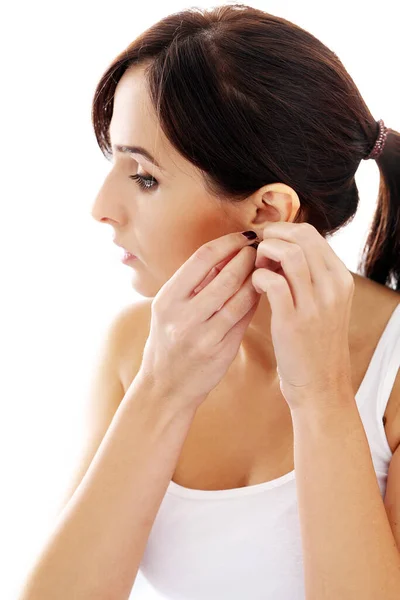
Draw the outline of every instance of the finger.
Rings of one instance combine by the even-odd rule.
[[[254,269],[254,262],[256,253],[253,248],[242,248],[208,285],[190,301],[195,304],[193,309],[199,320],[206,321],[236,294],[243,286],[246,279]]]
[[[309,270],[312,283],[316,283],[323,267],[329,269],[330,258],[327,256],[326,247],[327,243],[313,226],[307,223],[302,223],[298,224],[283,222],[274,222],[264,229],[263,234],[265,240],[270,239],[279,239],[297,244],[302,248]],[[258,254],[255,265],[258,267]]]
[[[206,287],[209,282],[212,281],[219,271],[216,267],[213,267],[213,268],[206,277],[200,285],[193,290],[193,296],[197,295],[200,291]]]
[[[261,296],[256,293],[251,280],[252,274],[249,274],[244,283],[235,294],[210,317],[204,325],[212,331],[216,338],[222,341],[233,331],[244,331],[242,327],[246,328],[258,306]]]
[[[260,296],[255,301],[251,309],[232,327],[228,331],[225,335],[221,340],[221,343],[226,342],[227,344],[231,344],[235,346],[242,340],[246,330],[248,327],[258,307]],[[212,317],[213,320],[216,317]]]
[[[287,280],[283,275],[264,269],[257,269],[252,275],[252,283],[258,293],[265,292],[271,307],[271,311],[275,318],[282,324],[286,324],[288,317],[292,315],[295,309],[292,295]]]
[[[253,240],[249,240],[239,232],[235,232],[212,240],[201,246],[173,275],[165,284],[165,288],[168,288],[168,294],[172,301],[189,298],[195,289],[204,279],[213,267],[234,253],[238,253],[241,249],[255,242]]]
[[[302,247],[295,243],[286,241],[279,239],[266,239],[261,242],[258,248],[257,253],[256,266],[264,267],[263,263],[263,259],[276,261],[280,263],[283,274],[286,278],[293,300],[294,308],[305,311],[315,303],[314,292],[309,267]],[[262,268],[262,274],[257,277],[260,286],[265,273],[270,270]]]
[[[299,223],[275,222],[268,225],[263,231],[264,239],[277,238],[298,244],[302,249],[307,262],[315,295],[320,300],[332,294],[332,290],[335,281],[339,275],[343,273],[343,264],[325,239],[313,226],[308,223]],[[257,268],[257,262],[258,256],[255,262]]]
[[[214,267],[211,270],[206,277],[201,283],[200,285],[193,290],[193,296],[200,292],[205,287],[209,284],[223,268],[231,259],[233,255],[225,259],[219,263]],[[237,255],[237,252],[233,253]]]

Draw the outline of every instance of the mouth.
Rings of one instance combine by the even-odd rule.
[[[126,251],[125,251],[121,259],[124,264],[129,263],[129,262],[134,260],[138,260],[138,258],[130,253]]]
[[[130,253],[126,248],[114,241],[114,244],[122,249],[123,253],[123,258],[127,257],[128,258],[137,258],[134,254]]]

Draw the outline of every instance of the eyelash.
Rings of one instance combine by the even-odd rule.
[[[131,175],[130,178],[136,181],[140,188],[144,190],[148,191],[154,188],[155,188],[158,183],[156,179],[151,176],[149,177],[144,177],[137,174],[135,175]],[[145,184],[147,183],[146,182],[154,183],[154,185],[149,186]]]

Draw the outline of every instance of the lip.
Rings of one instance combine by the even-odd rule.
[[[129,255],[131,257],[136,258],[138,258],[134,255],[128,250],[123,246],[114,241],[114,244],[119,247],[123,249],[125,253],[125,255]],[[124,257],[125,259],[125,256]]]
[[[126,251],[125,252],[121,260],[124,264],[128,264],[133,261],[138,259],[137,257],[133,255]]]

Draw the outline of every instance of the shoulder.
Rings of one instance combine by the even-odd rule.
[[[389,288],[381,284],[354,273],[351,273],[355,283],[355,290],[353,300],[353,321],[352,325],[354,335],[361,344],[366,344],[370,341],[375,345],[386,325],[400,301],[400,293]]]
[[[145,298],[126,306],[119,311],[117,319],[117,326],[120,340],[118,362],[120,379],[125,391],[127,390],[137,373],[140,367],[142,359],[142,353],[149,333],[151,320],[151,309],[153,298]]]
[[[119,311],[118,316],[119,326],[122,333],[129,337],[133,333],[139,336],[149,328],[151,317],[151,309],[153,298],[144,298],[134,303],[126,305]]]
[[[113,317],[108,325],[106,336],[108,339],[113,341],[115,346],[119,348],[119,351],[127,351],[134,341],[140,340],[150,322],[151,314],[151,300],[146,298],[134,303],[122,306]]]
[[[394,290],[382,284],[376,282],[361,275],[351,272],[355,283],[356,289],[358,292],[359,298],[363,304],[369,308],[376,307],[377,309],[376,302],[381,302],[383,311],[390,311],[392,307],[395,308],[400,301],[400,292]]]
[[[365,343],[372,343],[375,348],[379,338],[396,308],[400,302],[400,293],[374,281],[352,273],[355,280],[357,295],[357,299],[355,296],[355,312],[359,314],[357,327],[360,332],[358,336],[360,344]],[[386,420],[385,429],[387,434],[393,442],[395,449],[400,443],[400,368],[396,376],[387,405],[385,413]]]

